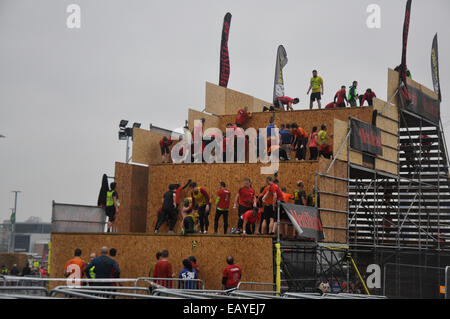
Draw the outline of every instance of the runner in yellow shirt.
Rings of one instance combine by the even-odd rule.
[[[321,94],[322,96],[324,92],[323,79],[319,76],[318,75],[317,70],[313,70],[312,75],[313,73],[313,76],[310,81],[310,85],[307,94],[312,90],[312,92],[310,98],[310,109],[312,109],[314,100],[317,100],[319,110],[320,108],[321,110]]]

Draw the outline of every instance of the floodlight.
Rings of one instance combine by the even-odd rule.
[[[119,126],[119,127],[124,128],[125,128],[128,123],[128,120],[121,120]]]
[[[142,123],[135,123],[137,122],[133,123],[133,128],[140,128],[141,124]]]

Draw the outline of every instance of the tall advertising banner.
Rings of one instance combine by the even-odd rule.
[[[441,94],[439,75],[439,65],[438,54],[438,50],[437,33],[434,37],[432,44],[431,57],[431,66],[433,85],[435,93],[439,95],[438,96],[439,101],[442,101]]]
[[[220,65],[219,86],[227,87],[230,74],[230,62],[228,48],[228,42],[231,19],[232,16],[229,12],[225,15],[223,25],[221,42],[220,57]]]
[[[279,45],[277,52],[276,64],[275,73],[274,87],[273,98],[273,102],[276,106],[278,102],[278,97],[283,96],[285,95],[284,90],[284,83],[282,70],[287,63],[288,61],[287,54],[285,48],[281,45]]]
[[[402,53],[400,72],[400,96],[401,106],[405,107],[410,104],[410,99],[408,89],[406,85],[407,81],[407,66],[406,61],[407,45],[409,29],[410,20],[411,4],[412,0],[408,0],[406,6],[404,23],[403,30]]]

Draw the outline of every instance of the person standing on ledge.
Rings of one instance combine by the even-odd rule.
[[[110,189],[107,193],[105,212],[108,219],[107,232],[111,232],[114,231],[113,226],[119,212],[119,197],[117,192],[116,189],[117,184],[113,181],[110,185]]]
[[[226,234],[228,229],[228,215],[231,197],[231,192],[226,188],[226,184],[222,181],[220,184],[219,189],[217,193],[216,204],[216,213],[214,221],[214,234],[217,234],[219,220],[221,215],[223,216],[223,220],[224,234]]]
[[[200,232],[206,234],[207,234],[209,225],[210,201],[210,197],[206,189],[202,187],[197,186],[197,183],[194,182],[190,184],[192,203],[194,210],[198,212],[199,218]]]
[[[312,72],[313,76],[310,81],[310,85],[308,89],[307,94],[308,95],[310,91],[312,92],[310,98],[310,109],[314,108],[313,107],[313,103],[316,99],[317,101],[319,110],[320,108],[321,110],[321,97],[324,93],[324,89],[323,80],[318,74],[317,70],[313,70]]]
[[[357,81],[353,81],[353,82],[349,89],[349,92],[347,100],[351,107],[356,107],[357,105],[358,94],[356,90],[357,88],[358,83]]]
[[[334,99],[334,103],[338,106],[336,107],[346,107],[346,103],[347,105],[349,104],[346,95],[346,87],[343,85],[340,90],[336,92]],[[344,102],[345,100],[345,104]]]

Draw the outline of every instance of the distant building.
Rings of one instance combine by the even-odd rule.
[[[48,244],[50,240],[51,227],[51,223],[19,222],[15,222],[15,229],[14,252],[35,253],[41,256],[46,252],[48,252]],[[10,224],[9,219],[0,224],[0,252],[7,252],[9,243],[11,239],[11,233],[9,229]]]

